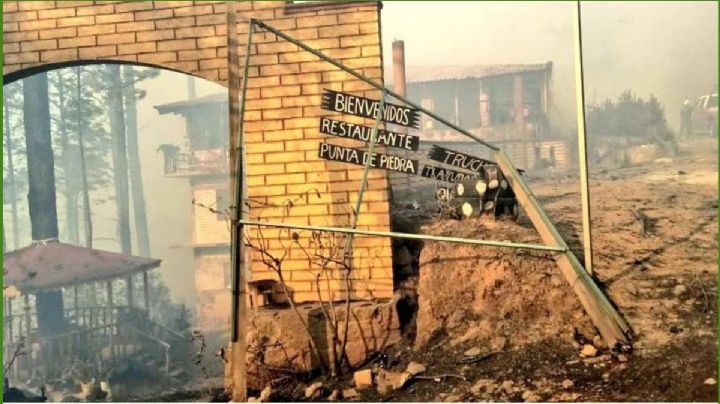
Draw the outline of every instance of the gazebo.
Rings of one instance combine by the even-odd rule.
[[[62,243],[54,239],[34,242],[29,246],[5,254],[3,258],[5,311],[4,316],[4,357],[9,358],[22,349],[25,353],[15,361],[11,370],[14,376],[22,375],[29,376],[36,367],[42,367],[46,375],[67,364],[67,358],[94,359],[98,354],[111,359],[123,354],[132,339],[149,341],[161,345],[165,342],[153,336],[147,324],[154,324],[149,319],[150,295],[147,271],[159,267],[161,260],[104,251]],[[125,305],[119,305],[113,292],[118,281],[125,283]],[[135,298],[133,276],[142,273],[142,304]],[[88,288],[92,304],[80,305],[78,294],[79,287]],[[63,297],[63,291],[72,293],[72,303],[69,308]],[[101,295],[104,289],[104,301],[98,305],[96,296]],[[22,313],[12,307],[22,300]],[[35,297],[34,311],[31,307],[31,294]]]

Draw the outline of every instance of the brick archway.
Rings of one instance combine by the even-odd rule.
[[[224,2],[184,1],[15,1],[3,2],[4,78],[12,79],[54,66],[82,63],[118,62],[147,65],[188,74],[227,86],[227,6]],[[297,214],[286,220],[307,225],[346,225],[353,209],[362,168],[321,160],[317,154],[318,143],[327,139],[318,133],[318,118],[325,113],[319,107],[323,87],[379,99],[379,91],[270,33],[256,33],[253,38],[245,119],[248,195],[252,198],[264,198],[269,202],[305,194],[311,189],[319,189],[323,197],[296,209]],[[289,4],[282,1],[236,2],[239,53],[242,59],[250,18],[259,19],[377,81],[383,78],[379,2],[362,2]],[[389,239],[359,239],[354,250],[357,270],[351,293],[354,298],[390,298],[393,292],[392,255]],[[385,172],[373,172],[362,210],[371,214],[361,217],[359,228],[382,231],[389,231],[389,186]],[[293,258],[286,263],[296,298],[301,301],[318,299],[312,281],[301,273],[307,269],[307,260]],[[229,241],[208,231],[203,242],[208,246]],[[257,262],[253,262],[253,278],[273,277]],[[331,289],[340,299],[347,292],[341,282],[335,282]],[[201,224],[203,212],[195,210],[194,221]],[[357,146],[338,138],[327,142]]]

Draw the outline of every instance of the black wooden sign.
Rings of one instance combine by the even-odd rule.
[[[380,111],[380,101],[341,92],[325,89],[322,98],[321,106],[323,109],[367,118],[375,119],[379,116],[382,121],[389,123],[418,129],[420,120],[420,112],[416,109],[390,103],[385,103],[382,111]]]
[[[425,165],[422,170],[420,174],[423,177],[433,179],[437,181],[441,181],[453,183],[474,178],[478,176],[476,174],[466,173],[461,172],[441,167],[438,167],[430,165]]]
[[[373,152],[371,156],[367,151],[324,143],[320,143],[319,152],[319,157],[326,160],[338,161],[358,165],[365,165],[370,158],[370,167],[417,175],[419,164],[418,160],[408,159],[403,157]]]
[[[477,172],[481,172],[483,167],[489,165],[495,165],[495,162],[455,151],[435,145],[433,145],[430,150],[428,157],[432,160],[440,162],[455,167]]]
[[[321,117],[320,122],[320,132],[325,134],[367,142],[369,142],[373,128],[348,122],[338,121],[325,117]],[[419,137],[380,129],[378,129],[376,140],[376,144],[385,145],[391,147],[399,148],[412,151],[417,151],[419,147]]]

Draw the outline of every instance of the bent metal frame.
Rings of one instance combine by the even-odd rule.
[[[560,235],[504,151],[497,146],[487,142],[428,110],[355,71],[301,42],[257,19],[250,19],[244,62],[239,113],[240,120],[235,144],[236,152],[234,177],[234,208],[232,240],[232,314],[231,341],[237,344],[241,326],[238,316],[239,299],[244,295],[245,281],[243,251],[241,237],[244,226],[257,226],[342,233],[349,235],[348,246],[354,236],[367,236],[416,239],[510,248],[540,250],[552,252],[560,270],[605,341],[613,349],[623,351],[631,349],[632,333],[630,327],[599,288]],[[381,107],[387,94],[399,100],[494,151],[496,161],[515,193],[518,200],[541,237],[544,245],[404,233],[363,230],[355,229],[370,167],[370,158],[365,165],[352,222],[350,228],[296,225],[277,222],[247,220],[243,208],[244,195],[244,177],[243,166],[244,136],[243,125],[252,39],[256,29],[272,33],[382,91]],[[371,154],[375,145],[380,117],[376,117],[368,147]]]

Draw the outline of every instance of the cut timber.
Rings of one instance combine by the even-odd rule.
[[[496,160],[514,192],[520,204],[524,209],[545,244],[566,248],[564,253],[558,253],[556,261],[563,275],[579,299],[582,305],[606,342],[611,347],[622,349],[628,349],[631,344],[631,330],[627,324],[585,270],[555,228],[528,187],[522,180],[519,174],[505,153],[501,150],[496,153]]]

